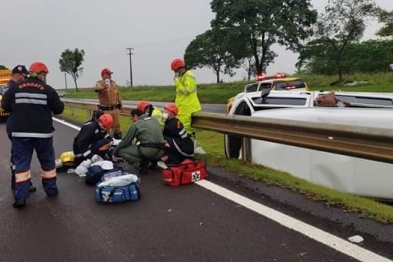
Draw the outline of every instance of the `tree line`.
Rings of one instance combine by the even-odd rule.
[[[330,0],[322,13],[318,13],[312,6],[310,0],[213,0],[210,7],[215,14],[209,30],[195,37],[186,48],[184,57],[187,64],[191,69],[207,67],[213,70],[216,76],[216,81],[220,82],[222,74],[234,76],[234,70],[243,67],[246,71],[249,80],[253,75],[265,73],[267,68],[275,59],[278,55],[272,49],[273,44],[279,44],[300,55],[296,67],[300,72],[337,75],[339,82],[343,81],[343,74],[359,72],[370,73],[390,70],[389,66],[393,61],[393,42],[390,38],[393,34],[393,11],[387,11],[377,6],[374,0]],[[376,18],[383,26],[377,33],[380,39],[360,42],[368,22]]]

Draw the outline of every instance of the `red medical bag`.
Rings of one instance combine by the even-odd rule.
[[[207,176],[206,163],[202,161],[186,159],[182,163],[175,165],[168,165],[168,168],[163,170],[162,174],[164,181],[165,185],[176,186],[183,185],[192,183],[206,178]]]

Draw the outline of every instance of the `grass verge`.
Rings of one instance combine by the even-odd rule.
[[[347,212],[354,212],[359,213],[362,217],[372,219],[384,223],[393,223],[393,207],[370,199],[339,192],[331,189],[313,184],[305,180],[297,178],[285,172],[282,172],[254,164],[241,162],[240,160],[230,159],[225,159],[223,148],[224,148],[223,135],[218,133],[202,130],[198,130],[197,135],[198,144],[204,148],[207,153],[206,155],[198,155],[198,158],[206,161],[212,166],[223,168],[229,171],[236,172],[239,176],[251,178],[256,181],[261,181],[267,184],[281,187],[303,194],[309,198],[316,201],[322,201],[328,206],[340,207]],[[79,122],[83,122],[88,119],[86,111],[81,109],[74,109],[74,113],[72,116],[70,108],[66,108],[62,116],[68,119]],[[121,127],[123,134],[127,131],[131,123],[129,117],[121,117]]]
[[[370,74],[366,75],[362,74],[357,74],[346,76],[345,83],[355,81],[368,81],[366,83],[351,87],[345,86],[342,84],[331,86],[331,83],[337,80],[336,76],[312,75],[302,75],[296,76],[303,78],[307,83],[311,90],[338,90],[356,92],[354,91],[367,92],[393,92],[393,73],[378,73],[376,74]],[[211,103],[226,104],[228,99],[243,91],[245,85],[250,82],[241,81],[243,82],[237,82],[217,84],[202,84],[198,86],[198,93],[201,103]],[[130,88],[121,87],[121,95],[124,100],[144,100],[147,98],[151,101],[161,101],[170,102],[175,100],[175,91],[173,86],[143,86]],[[97,93],[95,93],[93,88],[81,88],[79,93],[72,89],[67,89],[67,98],[97,98]]]

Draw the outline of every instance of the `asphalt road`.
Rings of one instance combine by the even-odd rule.
[[[202,111],[206,112],[215,113],[226,113],[226,105],[224,104],[202,104]],[[137,107],[136,106],[139,101],[137,101],[123,100],[123,104],[127,106],[134,107],[132,106]],[[65,96],[64,100],[77,100],[89,102],[98,103],[98,99],[80,99],[66,98]],[[162,108],[165,106],[166,102],[162,102],[150,101],[153,105],[157,107]]]
[[[94,188],[85,185],[82,179],[74,174],[58,173],[58,182],[60,194],[57,199],[47,199],[42,190],[39,178],[37,160],[33,159],[33,183],[38,186],[38,191],[29,197],[26,209],[18,210],[12,207],[13,199],[9,184],[8,154],[9,142],[4,135],[0,142],[0,193],[0,210],[1,231],[0,238],[0,261],[130,261],[311,261],[355,261],[350,258],[301,234],[286,228],[262,216],[196,185],[173,188],[163,185],[159,171],[152,171],[141,177],[142,199],[137,202],[114,205],[105,205],[96,203],[94,197]],[[76,131],[55,122],[56,133],[55,138],[56,154],[70,150]],[[5,134],[5,125],[0,123],[0,134]]]

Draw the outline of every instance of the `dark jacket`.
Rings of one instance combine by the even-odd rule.
[[[98,122],[87,122],[81,129],[77,136],[74,138],[73,145],[73,150],[74,154],[78,157],[82,154],[83,157],[86,157],[92,154],[95,149],[91,147],[96,144],[96,143],[103,139],[107,139],[109,143],[112,139],[107,131],[103,131],[99,126]]]
[[[176,149],[180,154],[184,156],[189,157],[194,155],[194,143],[190,136],[186,131],[182,123],[179,119],[175,118],[173,118],[165,121],[165,125],[163,130],[163,134],[165,139],[171,138]]]
[[[54,129],[52,119],[52,113],[56,115],[62,113],[64,109],[64,104],[60,99],[57,93],[53,88],[37,78],[27,78],[26,80],[18,84],[16,88],[11,88],[5,93],[1,102],[1,105],[4,110],[11,112],[13,120],[11,129],[13,137],[23,137],[46,138],[52,137]]]

